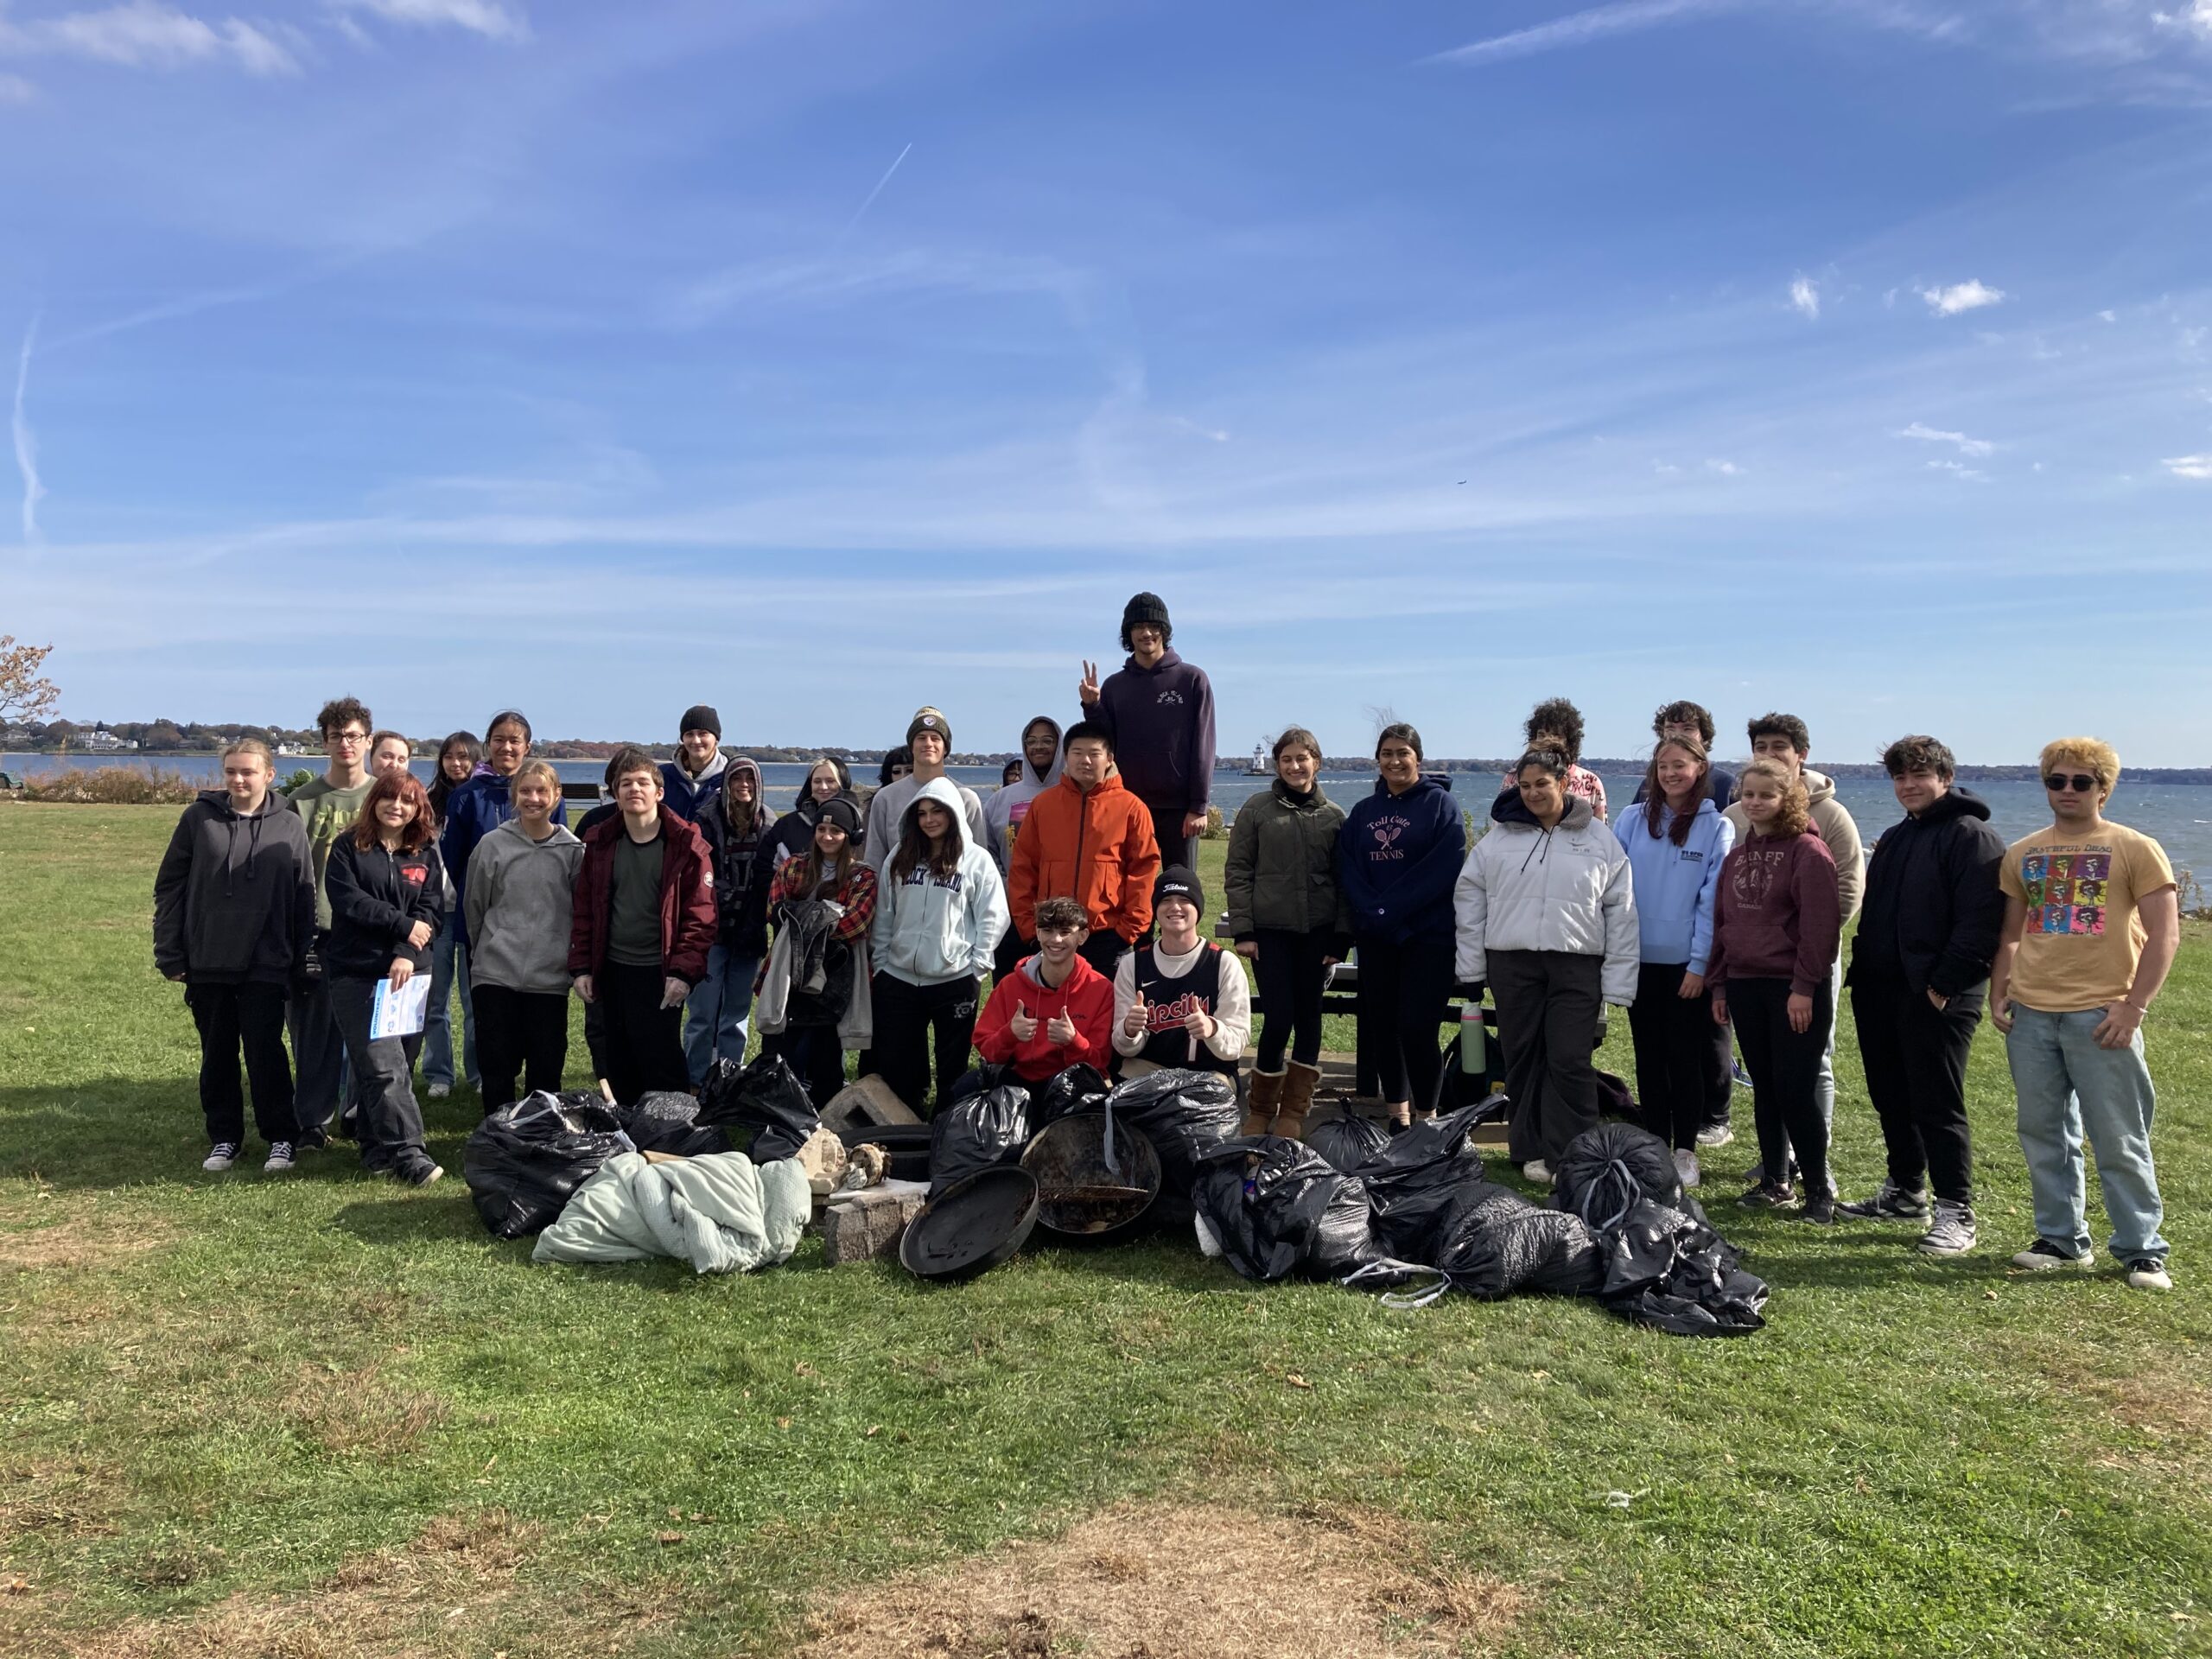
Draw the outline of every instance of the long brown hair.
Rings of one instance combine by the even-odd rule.
[[[1684,735],[1666,737],[1656,745],[1645,774],[1643,814],[1646,829],[1651,838],[1660,838],[1668,804],[1658,779],[1660,756],[1669,747],[1679,749],[1697,763],[1700,801],[1710,779],[1710,762],[1705,746],[1694,738]],[[1690,812],[1676,814],[1665,831],[1676,847],[1685,846],[1697,815],[1694,805]]]
[[[957,822],[949,822],[944,835],[934,842],[920,828],[919,812],[925,802],[937,806],[955,820],[958,811],[934,796],[918,796],[902,816],[899,844],[890,862],[889,872],[894,881],[903,882],[918,865],[926,863],[931,874],[943,880],[957,874],[963,846],[963,835]]]
[[[1739,776],[1738,794],[1740,800],[1743,783],[1755,777],[1772,780],[1781,795],[1781,804],[1771,835],[1778,838],[1804,834],[1810,824],[1808,793],[1801,779],[1792,779],[1787,769],[1773,760],[1763,757],[1749,761]],[[1753,824],[1751,833],[1761,833]]]
[[[801,865],[802,891],[809,897],[821,887],[826,878],[818,842],[810,836]],[[835,887],[841,891],[848,885],[857,860],[854,851],[855,836],[849,833],[837,857],[835,873]]]
[[[379,843],[383,830],[376,817],[376,809],[385,799],[397,798],[409,802],[416,808],[414,816],[400,834],[400,851],[409,855],[418,851],[432,840],[436,831],[426,788],[410,772],[388,773],[376,779],[365,798],[352,832],[356,847],[365,851]]]

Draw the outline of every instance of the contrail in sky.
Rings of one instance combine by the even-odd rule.
[[[902,149],[840,233],[837,242],[841,244],[857,225],[889,181],[912,148],[910,141]]]
[[[39,319],[35,315],[22,342],[13,408],[12,433],[15,454],[22,481],[22,534],[25,546],[37,546],[41,539],[36,518],[37,505],[47,493],[37,473],[35,442],[27,417],[26,404],[29,370],[35,344]]]

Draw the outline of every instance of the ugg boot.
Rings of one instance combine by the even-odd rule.
[[[1245,1137],[1270,1134],[1285,1088],[1286,1073],[1282,1071],[1270,1073],[1256,1070],[1250,1076],[1247,1101],[1247,1111],[1240,1131]]]
[[[1319,1068],[1293,1060],[1288,1062],[1287,1078],[1283,1089],[1273,1133],[1289,1139],[1302,1140],[1313,1096],[1323,1075]]]

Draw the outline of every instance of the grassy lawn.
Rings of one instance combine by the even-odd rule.
[[[2145,1655],[2212,1651],[2212,931],[2196,924],[2147,1033],[2163,1093],[2158,1146],[2178,1288],[2165,1299],[2127,1292],[2111,1274],[2027,1281],[2005,1264],[2033,1236],[2001,1053],[1986,1027],[1972,1066],[1985,1243],[1963,1261],[1921,1261],[1897,1227],[1815,1229],[1724,1205],[1755,1153],[1743,1141],[1712,1159],[1720,1223],[1774,1287],[1768,1331],[1743,1341],[1694,1343],[1633,1330],[1582,1302],[1454,1300],[1408,1315],[1330,1287],[1249,1287],[1179,1243],[1099,1253],[1038,1250],[963,1288],[928,1290],[891,1267],[826,1270],[810,1238],[789,1266],[755,1277],[700,1280],[675,1264],[543,1268],[481,1232],[458,1176],[473,1094],[432,1109],[433,1151],[454,1174],[419,1194],[361,1178],[336,1147],[285,1178],[204,1176],[190,1018],[149,962],[150,880],[173,810],[0,804],[0,1652],[30,1655],[1143,1653],[1381,1651],[1541,1655]],[[1878,1178],[1878,1136],[1846,1040],[1837,1162],[1847,1192]],[[1297,1615],[1272,1636],[1205,1636],[1192,1607],[1239,1589]],[[1033,1613],[958,1627],[960,1606]],[[1205,876],[1217,897],[1222,844],[1207,844]],[[1625,1020],[1606,1064],[1627,1073]]]

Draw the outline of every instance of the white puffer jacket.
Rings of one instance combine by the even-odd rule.
[[[1625,852],[1610,828],[1596,818],[1588,801],[1572,797],[1558,825],[1543,830],[1514,791],[1506,793],[1492,806],[1493,828],[1470,851],[1455,887],[1457,973],[1462,980],[1487,980],[1487,953],[1492,950],[1545,950],[1603,957],[1602,995],[1607,1003],[1626,1007],[1635,999],[1641,949],[1630,870]]]
[[[933,984],[990,973],[996,947],[1008,924],[1008,910],[1003,885],[995,861],[970,836],[957,785],[942,777],[924,784],[893,828],[879,879],[876,907],[870,938],[874,969],[915,984]],[[902,882],[890,870],[899,837],[924,800],[934,801],[950,811],[962,849],[955,874],[939,879],[921,864]]]

